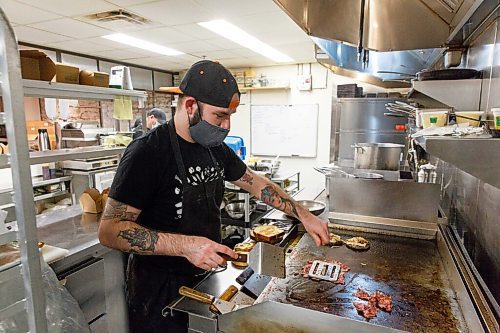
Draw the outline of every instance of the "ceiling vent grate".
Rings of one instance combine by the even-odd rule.
[[[103,23],[112,22],[125,22],[130,24],[143,25],[151,23],[152,22],[140,16],[132,13],[123,9],[115,10],[91,14],[84,17],[88,20],[95,21]]]

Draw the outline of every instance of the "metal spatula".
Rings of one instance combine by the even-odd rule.
[[[234,260],[234,259],[224,254],[218,254],[227,260],[232,260],[240,262],[248,262],[249,266],[258,274],[263,275],[281,278],[285,278],[285,252],[284,248],[266,243],[261,242],[257,242],[253,249],[249,252],[248,257],[244,254],[238,254],[238,259]]]

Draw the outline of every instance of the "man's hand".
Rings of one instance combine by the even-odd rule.
[[[313,239],[317,246],[326,245],[330,244],[329,234],[328,223],[322,220],[313,214],[309,213],[305,217],[301,218],[301,221],[304,226],[306,230]]]
[[[210,270],[214,268],[227,266],[226,260],[221,257],[218,253],[226,254],[235,259],[237,259],[238,255],[228,247],[204,237],[194,236],[185,236],[186,240],[183,245],[182,255],[187,259],[195,266],[205,270]]]
[[[265,177],[256,174],[247,168],[246,173],[237,181],[232,182],[238,186],[249,192],[267,204],[282,211],[286,214],[294,217],[300,220],[303,224],[306,230],[314,240],[317,246],[325,245],[329,244],[329,235],[328,224],[309,212],[306,208],[302,207],[278,186]]]

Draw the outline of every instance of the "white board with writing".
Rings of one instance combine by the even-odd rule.
[[[317,151],[318,104],[311,105],[255,105],[251,106],[251,151],[252,155],[277,156],[275,155],[285,156],[316,157]]]

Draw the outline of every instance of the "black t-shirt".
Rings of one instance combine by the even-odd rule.
[[[171,231],[169,226],[182,218],[182,182],[178,174],[178,170],[170,140],[167,124],[163,124],[145,135],[131,142],[125,151],[118,168],[109,195],[113,199],[142,210],[136,222],[143,226],[161,231]],[[196,143],[189,143],[177,135],[188,182],[195,185],[211,180],[222,179],[229,181],[239,180],[245,172],[246,166],[240,159],[225,143],[211,150],[219,167],[219,173],[215,167],[207,149]]]

